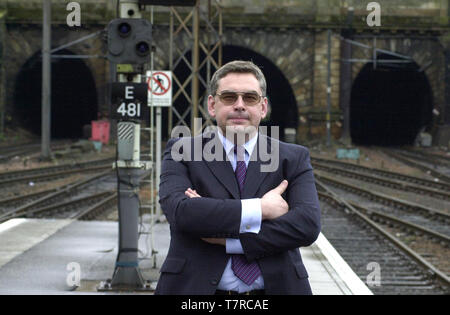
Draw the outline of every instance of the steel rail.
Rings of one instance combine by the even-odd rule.
[[[315,175],[316,178],[329,182],[345,189],[348,191],[355,192],[360,195],[370,198],[377,201],[391,204],[398,209],[402,210],[404,209],[408,209],[420,214],[427,216],[432,216],[440,219],[446,222],[450,222],[450,214],[445,212],[420,205],[419,204],[397,198],[391,197],[387,195],[380,193],[371,191],[339,180],[316,172]]]
[[[78,198],[72,200],[46,206],[39,208],[34,209],[30,209],[22,211],[13,210],[9,212],[4,214],[1,219],[3,221],[8,220],[19,217],[24,217],[22,216],[28,217],[33,216],[47,212],[58,210],[62,212],[68,211],[67,210],[60,210],[69,207],[78,206],[81,204],[88,203],[99,198],[111,196],[110,195],[115,192],[109,191],[105,191],[107,192],[102,192],[87,196]]]
[[[416,159],[423,161],[427,163],[431,163],[440,165],[448,167],[450,167],[450,157],[445,157],[441,155],[426,152],[422,152],[417,150],[411,149],[400,148],[398,149],[391,149],[393,152],[397,152],[411,158]]]
[[[381,151],[385,153],[398,160],[403,163],[415,168],[419,169],[433,176],[438,178],[443,181],[447,183],[447,184],[450,183],[450,176],[449,176],[430,167],[424,165],[411,159],[412,158],[405,157],[404,155],[388,150],[383,150]]]
[[[70,219],[83,220],[91,219],[91,216],[97,216],[96,212],[100,211],[106,206],[113,201],[115,201],[117,197],[117,192],[113,192],[107,196],[97,203],[82,211],[71,216]]]
[[[324,184],[320,180],[316,179],[316,184],[322,188],[327,193],[319,192],[319,195],[323,198],[330,200],[330,199],[343,207],[344,207],[382,235],[393,244],[436,277],[436,279],[448,287],[450,286],[450,278],[444,273],[438,269],[422,257],[409,247],[400,241],[367,216],[359,211],[343,198],[339,197]]]
[[[68,195],[73,192],[77,188],[95,180],[110,174],[113,170],[109,170],[95,175],[89,177],[89,178],[78,181],[76,183],[72,184],[61,190],[51,193],[40,198],[23,205],[18,208],[0,215],[0,223],[5,222],[3,221],[8,220],[10,215],[16,212],[16,213],[20,214],[26,213],[26,211],[41,204],[45,202],[49,202],[53,199],[65,194]]]
[[[4,146],[0,147],[0,162],[3,162],[8,160],[14,157],[15,156],[20,156],[25,154],[34,152],[38,152],[40,149],[41,144],[39,143],[26,143],[28,144],[24,144],[15,146],[10,146],[6,147]],[[62,146],[63,141],[54,141],[52,145],[51,144],[52,148],[58,148]]]
[[[394,216],[390,215],[371,209],[369,209],[357,203],[352,201],[348,201],[348,203],[357,209],[361,211],[366,215],[371,218],[373,217],[388,221],[397,225],[403,226],[409,230],[418,232],[422,234],[430,236],[431,238],[443,243],[443,244],[450,245],[450,236],[448,236],[421,226],[398,218]]]
[[[33,175],[16,178],[8,179],[0,181],[0,186],[9,185],[16,183],[20,183],[29,181],[33,181],[37,182],[39,181],[43,181],[57,177],[62,177],[76,173],[80,173],[80,171],[85,172],[98,171],[113,167],[109,164],[105,164],[105,165],[80,169],[74,169],[55,172],[48,174]]]
[[[337,160],[320,157],[311,156],[311,162],[321,162],[329,164],[333,164],[341,166],[347,169],[354,169],[369,173],[378,175],[390,178],[396,178],[405,181],[419,184],[424,186],[431,187],[444,191],[450,191],[450,184],[441,181],[437,178],[435,181],[426,179],[419,177],[408,175],[376,168],[364,166]]]
[[[1,154],[0,157],[0,162],[4,162],[9,160],[15,156],[19,156],[36,151],[40,148],[38,147],[36,148],[27,148],[17,149],[16,151],[12,150],[8,152],[5,154]]]
[[[85,162],[75,163],[68,163],[60,165],[53,166],[47,167],[41,167],[22,170],[16,170],[12,171],[0,172],[0,180],[3,180],[15,178],[19,178],[33,175],[37,175],[55,172],[76,168],[78,169],[82,169],[100,164],[105,164],[111,162],[111,166],[115,158],[104,158],[106,159],[93,160]]]
[[[31,199],[46,195],[59,190],[64,189],[64,187],[57,187],[59,188],[54,188],[45,190],[17,196],[0,199],[0,210],[4,205],[5,207],[9,204],[13,204],[20,201],[24,199]]]
[[[363,173],[325,164],[321,162],[313,162],[312,164],[314,168],[325,171],[331,173],[343,175],[352,178],[354,178],[381,185],[405,191],[409,191],[421,194],[425,194],[445,200],[450,200],[450,192],[435,189],[415,184],[407,183],[402,181],[384,178],[380,176]]]

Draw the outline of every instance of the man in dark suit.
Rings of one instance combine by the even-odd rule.
[[[161,274],[155,294],[311,294],[307,271],[302,262],[299,247],[308,246],[315,241],[320,231],[320,211],[308,150],[303,146],[285,143],[258,133],[259,122],[267,115],[266,82],[261,70],[251,62],[233,61],[218,69],[211,80],[208,102],[208,112],[217,122],[217,131],[193,137],[173,138],[169,141],[163,157],[159,195],[161,207],[170,224],[171,240],[168,255],[161,268]]]

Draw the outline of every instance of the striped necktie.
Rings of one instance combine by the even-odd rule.
[[[257,263],[255,262],[248,263],[244,255],[240,254],[235,254],[237,255],[232,255],[232,269],[235,275],[245,283],[250,286],[261,274],[261,271]],[[235,174],[239,185],[241,197],[243,193],[244,183],[246,175],[245,150],[244,146],[235,146],[234,151],[236,159],[236,165]]]

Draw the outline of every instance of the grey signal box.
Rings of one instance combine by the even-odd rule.
[[[140,156],[140,150],[139,146],[140,142],[140,125],[130,122],[121,122],[117,124],[118,140],[118,159],[125,161],[138,161]]]
[[[109,61],[119,64],[142,64],[150,62],[150,57],[152,42],[152,25],[147,19],[129,19],[122,18],[113,20],[109,23],[107,28],[108,38],[107,37],[108,48],[107,57]]]

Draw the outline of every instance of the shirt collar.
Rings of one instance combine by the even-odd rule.
[[[221,130],[222,129],[218,128],[218,134],[222,142],[224,148],[227,155],[228,156],[230,152],[234,147],[235,146],[233,142],[232,142],[223,135]],[[249,141],[244,144],[244,147],[249,156],[251,156],[258,139],[258,134],[257,132],[256,136],[252,137]]]

